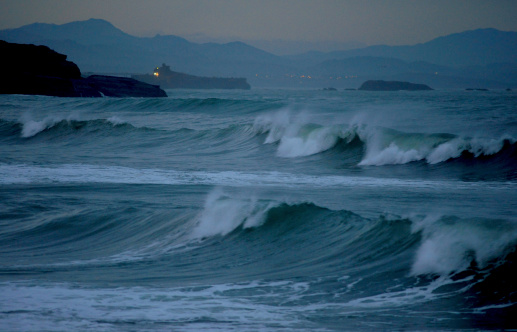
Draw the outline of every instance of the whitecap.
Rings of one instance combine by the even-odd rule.
[[[268,202],[260,201],[254,197],[248,198],[239,198],[231,197],[225,193],[222,189],[218,188],[210,193],[206,200],[204,208],[198,218],[198,223],[193,232],[194,238],[201,238],[216,235],[225,235],[240,227],[246,228],[257,227],[261,225],[265,222],[268,211],[277,204],[273,202]]]

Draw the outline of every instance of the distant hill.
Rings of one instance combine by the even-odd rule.
[[[106,21],[97,19],[92,19],[85,21],[74,22],[60,25],[36,23],[15,29],[0,30],[0,39],[10,42],[46,45],[57,51],[68,55],[69,59],[75,62],[86,72],[123,73],[145,73],[151,71],[155,66],[164,62],[168,63],[176,70],[193,74],[209,76],[242,76],[245,72],[247,76],[256,75],[256,71],[266,66],[281,67],[286,66],[290,61],[239,42],[224,44],[196,44],[176,36],[164,36],[158,35],[151,38],[143,38],[135,37],[125,33]]]
[[[473,30],[441,37],[422,44],[403,46],[391,46],[381,45],[336,52],[312,52],[288,56],[277,56],[241,42],[233,42],[224,44],[210,43],[194,43],[180,37],[171,35],[146,38],[136,37],[125,33],[104,20],[91,19],[86,21],[73,22],[61,25],[35,23],[15,29],[0,30],[0,39],[10,42],[46,45],[61,53],[67,54],[69,59],[79,65],[84,72],[139,74],[151,73],[156,66],[163,63],[169,64],[172,70],[200,76],[245,77],[252,86],[341,87],[359,87],[365,80],[399,80],[427,84],[434,88],[447,87],[517,87],[517,32],[508,32],[491,29]]]
[[[341,58],[345,58],[357,56],[364,56],[387,57],[399,59],[407,61],[423,61],[440,65],[449,66],[483,66],[495,63],[517,63],[517,32],[507,32],[494,29],[478,29],[436,38],[428,42],[409,46],[389,46],[381,45],[346,51],[328,53],[326,57]]]
[[[319,77],[331,77],[343,80],[354,81],[359,83],[368,80],[387,80],[420,82],[434,87],[449,88],[455,88],[468,86],[502,88],[515,85],[517,78],[517,64],[494,64],[486,66],[470,66],[456,67],[439,65],[422,61],[411,62],[389,57],[356,56],[350,58],[327,60],[309,68],[308,71]]]
[[[44,40],[51,41],[64,41],[69,40],[87,46],[102,44],[126,44],[136,42],[139,38],[127,34],[116,28],[110,23],[104,20],[98,19],[91,19],[86,21],[79,21],[68,23],[61,25],[38,23],[28,25],[15,29],[4,30],[0,32],[0,37],[5,35],[11,37],[16,36],[21,41],[28,43]]]
[[[341,59],[326,60],[320,63],[315,66],[311,67],[312,70],[324,75],[331,75],[337,72],[346,73],[351,76],[358,75],[394,75],[406,72],[433,74],[437,72],[443,73],[453,71],[450,67],[438,65],[426,62],[409,62],[398,59],[385,57],[361,56]]]

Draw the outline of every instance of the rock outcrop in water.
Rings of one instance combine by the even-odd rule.
[[[0,94],[16,94],[43,95],[63,97],[100,97],[104,96],[121,97],[167,97],[166,93],[159,87],[128,78],[95,75],[83,78],[77,65],[67,60],[67,56],[56,52],[45,46],[39,46],[28,44],[17,44],[0,41],[0,54],[2,54],[2,62],[0,62]]]
[[[363,83],[359,89],[359,90],[370,91],[400,91],[402,90],[411,91],[434,90],[428,86],[424,84],[418,84],[406,82],[396,81],[371,80],[370,80]]]
[[[137,80],[151,84],[155,84],[167,89],[229,89],[241,89],[248,90],[251,88],[245,78],[232,78],[210,77],[201,77],[178,72],[172,71],[166,64],[162,64],[162,67],[155,68],[153,75],[148,74],[142,75],[133,75],[132,77]]]

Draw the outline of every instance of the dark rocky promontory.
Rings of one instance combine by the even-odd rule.
[[[162,64],[162,66],[155,69],[153,75],[148,74],[142,75],[132,75],[133,78],[146,83],[159,85],[164,88],[169,89],[241,89],[248,90],[251,88],[245,78],[233,78],[211,77],[201,77],[173,71],[166,64]]]
[[[104,96],[121,97],[167,97],[166,93],[157,86],[151,85],[128,78],[95,75],[83,78],[77,65],[67,60],[67,56],[56,52],[45,46],[39,46],[27,44],[19,44],[9,43],[0,40],[0,53],[2,57],[0,64],[0,94],[16,94],[43,95],[63,97],[100,97]]]
[[[428,86],[424,84],[418,84],[406,82],[396,81],[371,80],[370,80],[365,82],[364,82],[358,90],[369,91],[399,91],[404,90],[409,91],[413,91],[434,90]]]
[[[109,97],[167,97],[167,93],[158,86],[149,84],[130,78],[118,77],[99,75],[93,75],[86,78],[85,81],[96,90],[102,93],[102,95]]]

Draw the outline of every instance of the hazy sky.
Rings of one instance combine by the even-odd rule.
[[[442,35],[474,29],[491,27],[503,30],[517,31],[517,0],[232,0],[31,0],[0,0],[0,29],[13,28],[36,22],[61,24],[73,21],[100,18],[107,20],[123,31],[136,36],[153,36],[158,33],[182,36],[192,40],[221,40],[261,41],[268,40],[301,41],[324,44],[328,42],[344,43],[355,42],[369,45],[378,44],[399,45],[425,42]]]

